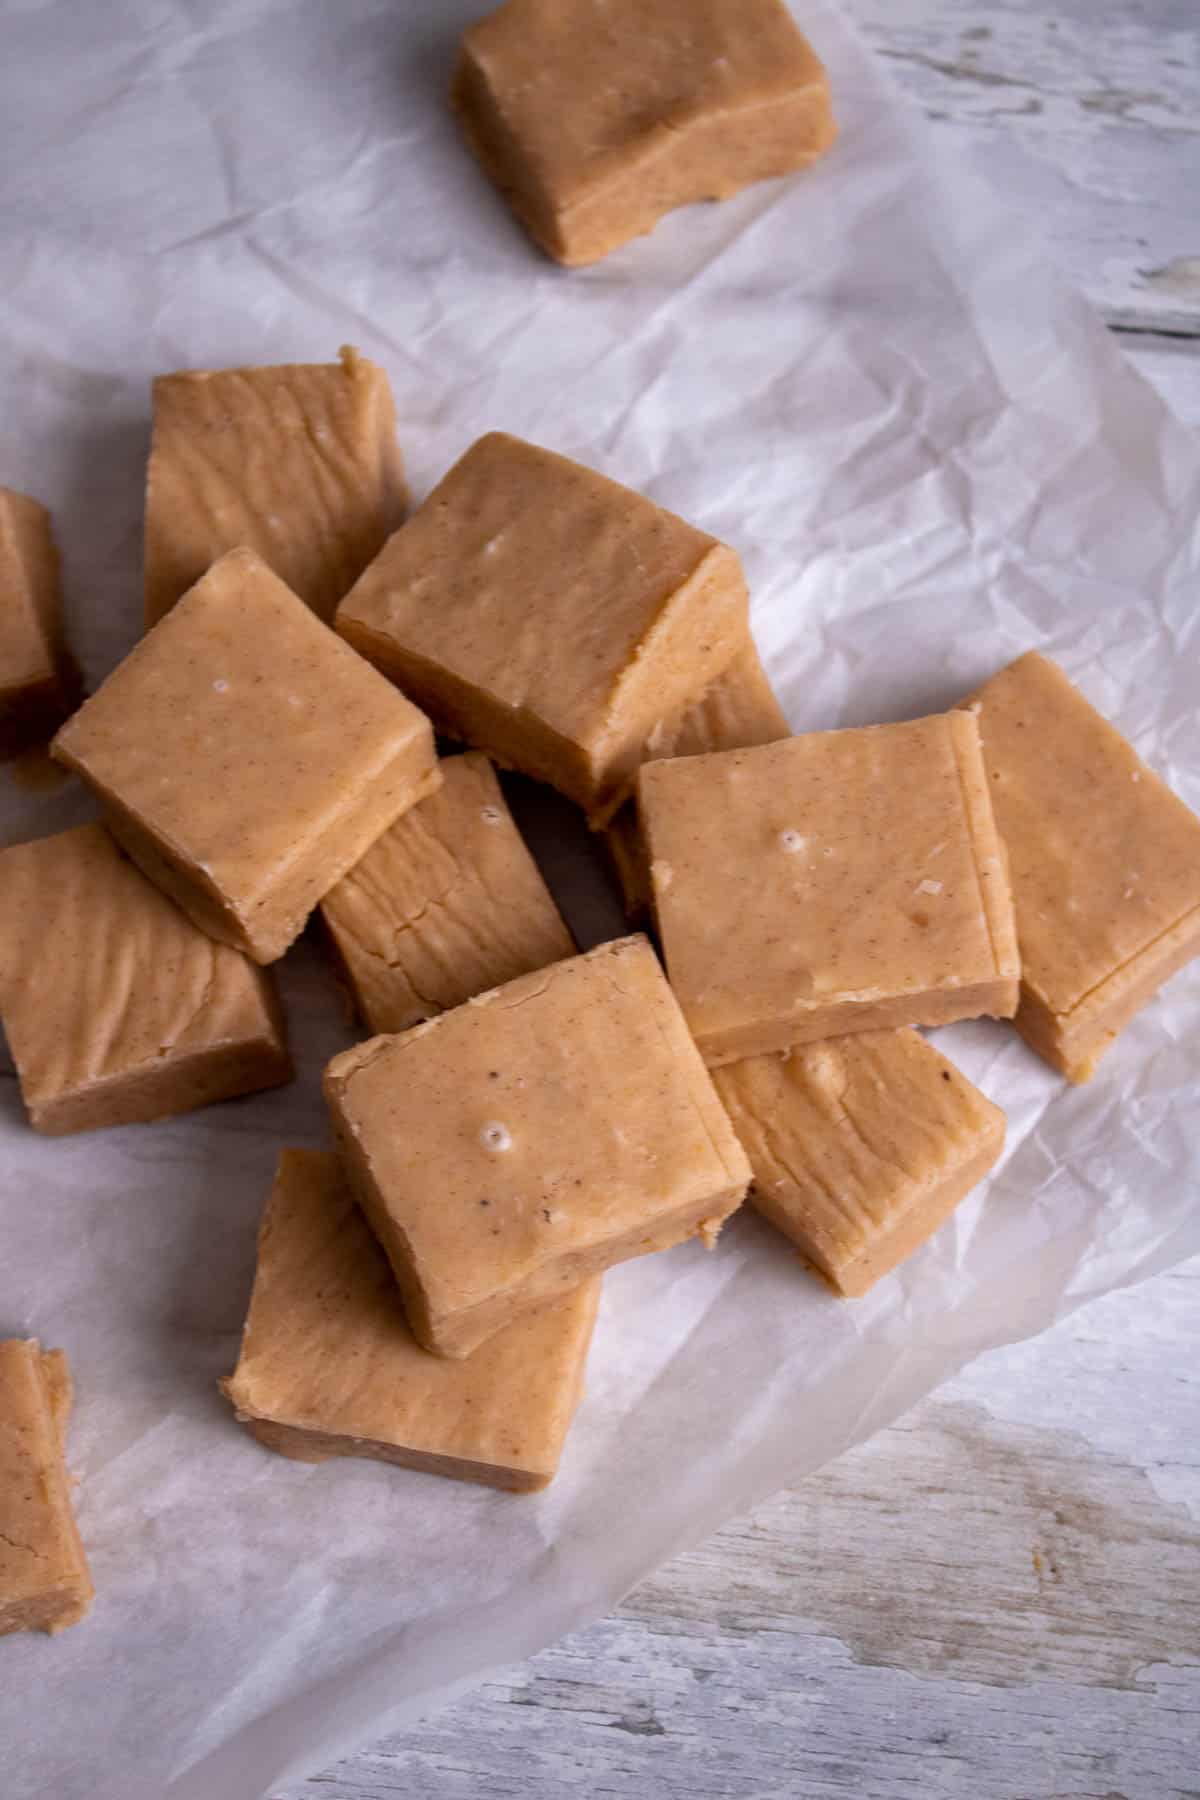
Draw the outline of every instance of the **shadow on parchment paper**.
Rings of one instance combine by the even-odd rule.
[[[150,441],[150,400],[147,392],[145,412],[136,416],[94,417],[73,435],[62,498],[53,522],[62,561],[64,618],[69,647],[82,667],[87,692],[92,692],[141,636],[143,617],[143,519],[146,473]]]

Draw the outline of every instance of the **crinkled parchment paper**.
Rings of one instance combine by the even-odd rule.
[[[901,717],[943,706],[1029,644],[1057,656],[1194,807],[1200,805],[1200,448],[1129,369],[1087,307],[1050,276],[1027,223],[934,153],[828,0],[805,4],[805,23],[831,67],[843,137],[830,158],[803,177],[683,214],[594,269],[568,275],[538,258],[462,149],[442,101],[456,33],[477,8],[463,1],[116,0],[105,7],[23,0],[0,23],[0,479],[47,500],[61,531],[72,633],[95,682],[139,629],[140,505],[151,373],[177,367],[330,357],[348,339],[390,370],[417,495],[483,430],[502,426],[595,464],[733,542],[747,561],[757,637],[797,729]],[[708,1255],[696,1245],[626,1265],[608,1276],[587,1394],[556,1485],[525,1500],[362,1463],[308,1468],[270,1456],[236,1428],[214,1385],[232,1364],[250,1281],[255,1227],[279,1145],[325,1142],[317,1074],[347,1035],[327,973],[303,946],[284,971],[302,1079],[292,1088],[163,1125],[50,1142],[25,1128],[14,1081],[0,1080],[0,1333],[33,1332],[71,1352],[80,1394],[70,1450],[99,1598],[88,1622],[60,1638],[0,1642],[0,1780],[6,1800],[252,1800],[599,1613],[676,1547],[880,1427],[984,1348],[1036,1333],[1086,1300],[1200,1250],[1200,967],[1175,980],[1081,1090],[1067,1090],[1001,1025],[955,1027],[940,1039],[1011,1118],[1007,1162],[929,1246],[861,1303],[838,1304],[748,1212]],[[2,778],[0,835],[13,840],[87,816],[77,789],[34,795]],[[576,874],[554,810],[537,817],[586,934],[612,934],[617,918]]]

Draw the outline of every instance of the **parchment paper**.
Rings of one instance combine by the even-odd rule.
[[[0,21],[1,477],[53,506],[65,552],[71,628],[93,682],[129,647],[138,629],[141,488],[151,373],[176,367],[329,357],[348,339],[390,369],[417,495],[485,428],[504,427],[585,459],[729,539],[746,558],[759,643],[797,729],[899,717],[944,705],[1030,644],[1059,657],[1194,807],[1200,804],[1198,624],[1200,449],[1127,367],[1088,308],[1049,275],[1031,227],[959,168],[944,167],[828,0],[806,0],[803,19],[832,70],[842,140],[807,176],[682,214],[593,270],[565,275],[533,253],[461,147],[441,102],[456,34],[477,8],[465,0],[418,4],[24,0]],[[599,1613],[676,1547],[888,1422],[982,1349],[1038,1332],[1085,1301],[1200,1250],[1200,968],[1175,980],[1082,1090],[1067,1090],[999,1024],[951,1029],[943,1044],[1010,1114],[1004,1168],[907,1267],[853,1306],[828,1298],[768,1229],[746,1213],[708,1256],[696,1245],[626,1265],[608,1276],[587,1394],[556,1485],[525,1500],[361,1463],[308,1468],[270,1456],[237,1429],[214,1384],[232,1365],[251,1275],[254,1232],[278,1146],[326,1141],[316,1078],[347,1037],[327,973],[304,947],[284,969],[301,1077],[293,1088],[159,1126],[49,1142],[25,1128],[14,1081],[0,1081],[0,1333],[33,1332],[71,1352],[80,1391],[70,1450],[99,1599],[88,1622],[60,1638],[0,1641],[0,1782],[7,1800],[253,1800]],[[15,840],[86,816],[77,790],[34,796],[4,781],[0,833]],[[571,870],[562,811],[537,822],[586,936],[617,929],[610,903]]]

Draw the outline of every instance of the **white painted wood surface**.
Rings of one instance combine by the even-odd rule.
[[[278,1800],[555,1800],[561,1795],[710,1800],[1193,1800],[1200,1794],[1200,1261],[1099,1303],[1038,1341],[985,1358],[888,1431],[672,1562],[605,1619],[400,1737],[365,1750]],[[1022,200],[1071,278],[1098,304],[1142,370],[1183,417],[1200,427],[1200,0],[846,0],[871,41],[928,114],[943,149],[979,156],[992,179]]]

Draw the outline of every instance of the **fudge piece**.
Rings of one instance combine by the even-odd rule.
[[[790,729],[751,641],[723,674],[691,706],[658,725],[645,746],[645,760],[658,760],[742,748],[775,741],[790,736]],[[630,801],[616,814],[607,830],[607,843],[628,915],[637,917],[651,905],[649,861],[634,802]]]
[[[0,1341],[0,1635],[27,1630],[55,1633],[78,1622],[88,1612],[94,1592],[71,1506],[63,1443],[73,1396],[67,1359],[61,1350],[43,1352],[36,1340]]]
[[[330,622],[337,604],[404,517],[406,494],[392,392],[385,372],[346,346],[338,363],[258,367],[176,373],[157,378],[153,387],[153,434],[147,481],[145,529],[145,615],[147,627],[155,624],[222,554],[240,546],[251,547],[323,619]]]
[[[745,645],[748,595],[735,552],[644,498],[563,457],[502,434],[490,434],[472,447],[367,570],[337,611],[337,630],[430,713],[438,728],[557,788],[602,822],[625,795],[657,719],[697,697]]]
[[[978,720],[998,826],[1008,848],[1022,965],[1017,1028],[1039,1055],[1074,1082],[1089,1080],[1102,1053],[1172,973],[1200,952],[1200,821],[1161,781],[1110,723],[1094,710],[1054,663],[1031,651],[990,680],[968,704]]]
[[[280,957],[300,932],[312,908],[396,818],[440,784],[429,720],[327,629],[249,548],[225,555],[137,646],[55,738],[51,753],[96,789],[114,833],[140,867],[208,933],[265,963]]]
[[[1009,1016],[1016,1010],[1019,963],[1004,854],[992,814],[975,721],[961,711],[906,723],[804,735],[752,749],[647,764],[639,773],[639,809],[650,852],[654,905],[671,981],[696,1041],[710,1067],[858,1030],[943,1022],[985,1014]]]
[[[540,1490],[552,1480],[579,1397],[601,1284],[588,1280],[555,1307],[511,1324],[474,1357],[454,1363],[431,1355],[417,1344],[407,1325],[389,1265],[356,1204],[333,1154],[286,1149],[282,1153],[259,1236],[257,1272],[237,1368],[221,1385],[243,1423],[265,1446],[298,1460],[316,1462],[335,1456],[358,1456],[513,1491]]]
[[[749,1201],[795,1244],[839,1294],[858,1297],[930,1237],[997,1160],[1004,1143],[1005,1115],[919,1034],[908,1029],[865,1032],[731,1064],[715,1071],[713,1078],[755,1174]]]
[[[590,264],[633,237],[646,233],[668,212],[692,201],[726,198],[750,183],[801,168],[821,155],[835,139],[826,72],[780,0],[657,0],[652,8],[636,0],[510,0],[465,33],[451,96],[469,145],[531,235],[550,256],[567,265]]]
[[[242,954],[206,936],[125,858],[102,826],[93,824],[0,851],[0,1009],[31,1124],[44,1133],[57,1135],[155,1119],[286,1082],[292,1075],[281,1012],[269,977]]]
[[[78,703],[81,689],[78,673],[66,649],[60,622],[58,557],[47,510],[31,497],[0,487],[0,757],[11,757],[50,737]]]
[[[442,762],[443,787],[393,825],[322,901],[320,911],[363,1020],[373,1033],[397,1032],[500,984],[576,953],[573,941],[510,813],[490,762],[479,753],[469,752]]]
[[[338,1144],[352,1184],[397,1274],[412,1331],[424,1346],[445,1356],[462,1357],[536,1303],[553,1300],[614,1263],[700,1235],[710,1244],[745,1192],[751,1173],[648,942],[634,936],[527,975],[399,1036],[378,1037],[333,1059],[325,1083]]]

